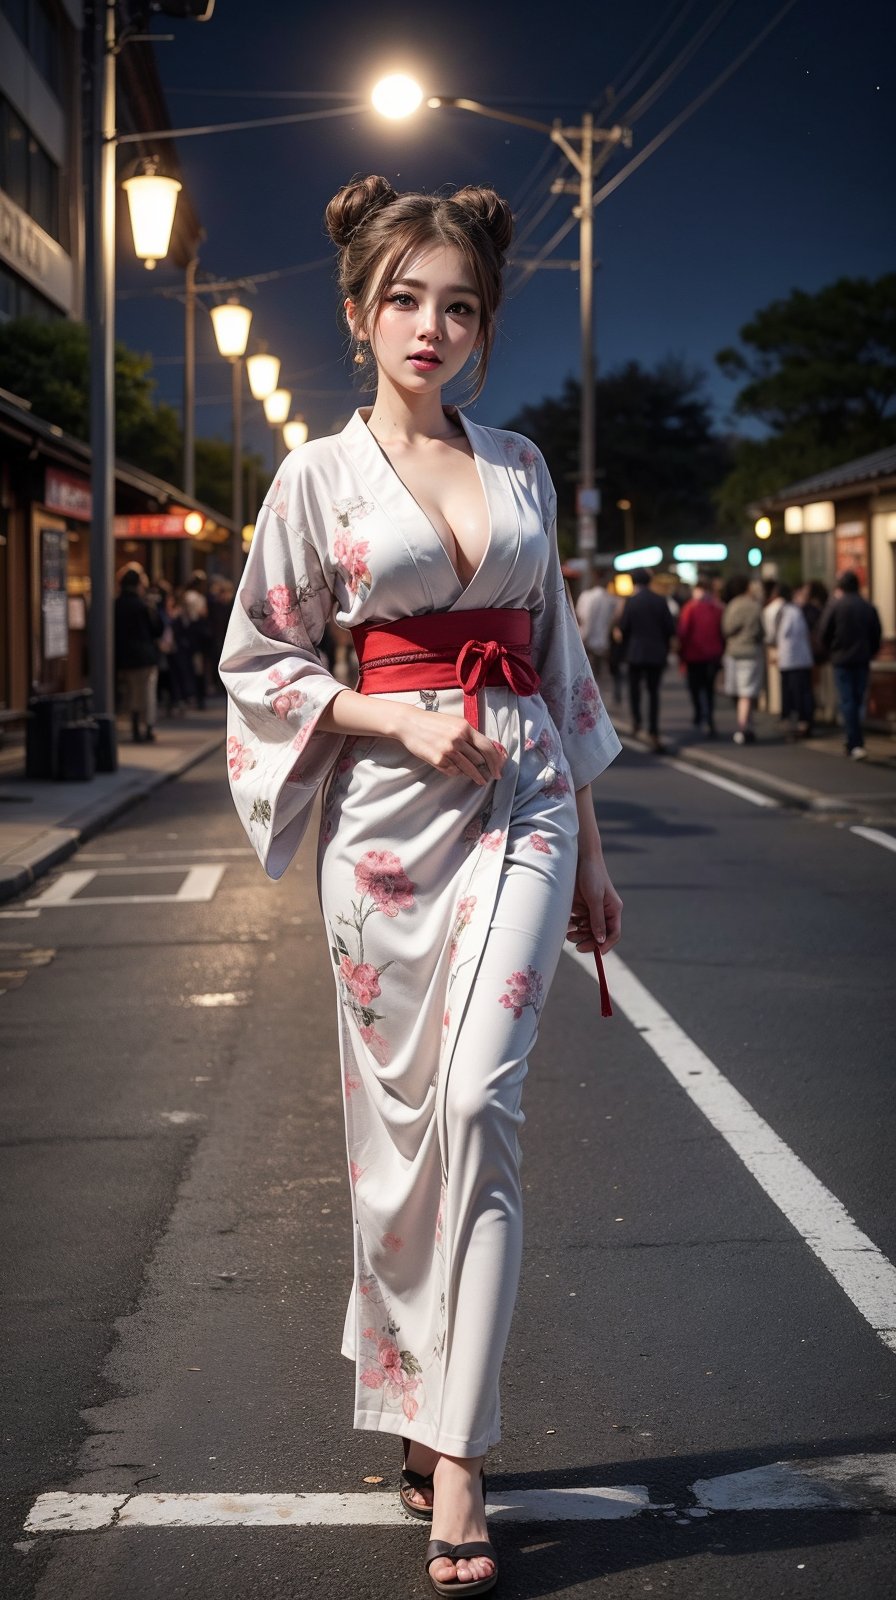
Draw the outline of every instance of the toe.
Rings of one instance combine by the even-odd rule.
[[[430,1570],[438,1582],[448,1583],[454,1581],[458,1578],[458,1569],[453,1561],[447,1558],[441,1558],[433,1563]]]

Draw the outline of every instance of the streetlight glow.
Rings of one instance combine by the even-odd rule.
[[[219,353],[228,360],[237,361],[243,356],[248,340],[252,314],[251,310],[233,299],[225,303],[212,307],[210,312]]]
[[[651,546],[617,555],[614,559],[614,569],[618,572],[628,572],[641,567],[647,568],[659,565],[663,560],[663,552],[660,546]]]
[[[299,416],[284,423],[282,431],[286,448],[291,451],[303,445],[307,440],[309,431],[308,424]]]
[[[143,260],[147,269],[152,270],[159,259],[163,259],[168,253],[178,195],[182,186],[179,181],[158,174],[153,163],[147,162],[147,170],[124,181],[122,186],[126,192],[136,255]]]
[[[696,542],[690,543],[684,542],[676,545],[673,550],[673,559],[678,562],[703,562],[717,563],[724,562],[728,555],[728,547],[724,543],[706,542]]]
[[[771,536],[772,530],[772,525],[769,517],[761,517],[754,523],[754,532],[757,538],[762,540],[767,539]]]
[[[265,398],[263,403],[266,418],[271,427],[281,427],[286,422],[289,412],[292,396],[288,389],[278,388]]]
[[[384,117],[395,120],[409,116],[419,108],[423,99],[423,90],[417,82],[406,74],[396,73],[381,79],[374,87],[371,96],[372,105]]]
[[[184,519],[184,530],[190,537],[197,537],[203,532],[205,525],[205,519],[200,512],[192,511],[187,513]]]
[[[281,361],[263,350],[247,358],[246,366],[250,389],[254,399],[263,401],[278,388]]]

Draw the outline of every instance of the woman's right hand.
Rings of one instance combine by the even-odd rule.
[[[394,730],[395,736],[413,756],[447,775],[464,775],[480,787],[500,778],[507,754],[501,747],[473,728],[464,718],[438,712],[430,712],[404,705],[396,707]]]

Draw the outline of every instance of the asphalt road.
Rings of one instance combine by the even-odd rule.
[[[421,1526],[175,1526],[26,1535],[24,1522],[38,1495],[55,1490],[127,1496],[151,1493],[382,1495],[398,1478],[395,1440],[352,1431],[349,1369],[337,1353],[352,1257],[330,969],[318,919],[310,851],[280,885],[267,883],[236,826],[216,756],[154,796],[3,912],[0,922],[4,1129],[0,1157],[4,1212],[0,1426],[2,1430],[2,1592],[12,1600],[304,1600],[305,1595],[381,1600],[426,1595]],[[896,1451],[896,1354],[624,1014],[602,1023],[593,980],[563,957],[523,1099],[527,1241],[523,1284],[504,1373],[504,1440],[490,1461],[491,1493],[638,1485],[648,1509],[614,1520],[494,1519],[505,1596],[821,1597],[878,1600],[893,1593],[895,1496],[876,1492],[874,1458]],[[896,1260],[892,963],[893,854],[831,821],[753,805],[653,758],[626,753],[598,787],[598,812],[626,911],[625,964],[891,1263]],[[853,1499],[825,1490],[812,1509],[750,1509],[737,1475],[784,1461],[814,1462],[822,1476],[833,1457]],[[704,1479],[733,1480],[732,1509],[705,1509]]]

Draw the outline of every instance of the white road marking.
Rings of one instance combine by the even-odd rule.
[[[649,1488],[636,1485],[517,1491],[489,1491],[488,1522],[618,1521],[649,1513],[686,1519],[705,1517],[714,1511],[741,1512],[759,1510],[891,1512],[896,1508],[896,1454],[868,1455],[778,1463],[695,1482],[689,1489],[697,1504],[676,1507],[673,1502],[651,1502]],[[85,1493],[53,1491],[38,1496],[23,1526],[28,1534],[93,1531],[103,1528],[282,1526],[379,1526],[419,1528],[400,1508],[396,1493],[227,1493],[221,1492]]]
[[[858,825],[850,826],[850,832],[856,835],[891,851],[896,852],[896,838],[878,829]]]
[[[780,801],[732,780],[708,771],[702,768],[667,757],[665,764],[672,767],[677,771],[730,793],[757,806],[770,809],[780,808]]]
[[[17,911],[4,911],[0,912],[0,919],[19,920],[28,920],[37,919],[41,913],[37,910],[19,910]]]
[[[206,855],[210,855],[216,858],[245,857],[255,858],[255,852],[251,846],[219,847],[212,846],[206,847],[197,846],[193,848],[172,848],[154,851],[140,850],[140,860],[166,860],[178,857],[188,857],[192,859]],[[132,852],[94,852],[80,851],[77,858],[83,862],[99,862],[130,861],[134,858]]]
[[[889,1349],[896,1353],[896,1269],[856,1224],[840,1201],[823,1185],[636,978],[613,951],[607,958],[607,976],[613,1002],[639,1032],[688,1096],[740,1158],[755,1179],[809,1246]],[[565,949],[596,982],[593,957],[566,944]]]
[[[691,1486],[699,1505],[709,1510],[812,1510],[837,1509],[890,1511],[896,1504],[896,1454],[884,1455],[862,1455],[821,1460],[782,1462],[710,1479],[699,1480]]]
[[[102,868],[65,872],[39,896],[26,902],[27,906],[40,909],[88,906],[154,904],[169,904],[206,902],[212,899],[226,869],[225,863],[184,866],[145,865]],[[144,894],[76,896],[98,877],[128,877],[184,873],[182,884],[175,894]]]
[[[232,991],[227,992],[196,994],[190,995],[186,1003],[202,1008],[233,1007],[247,1005],[251,994],[247,991]]]

